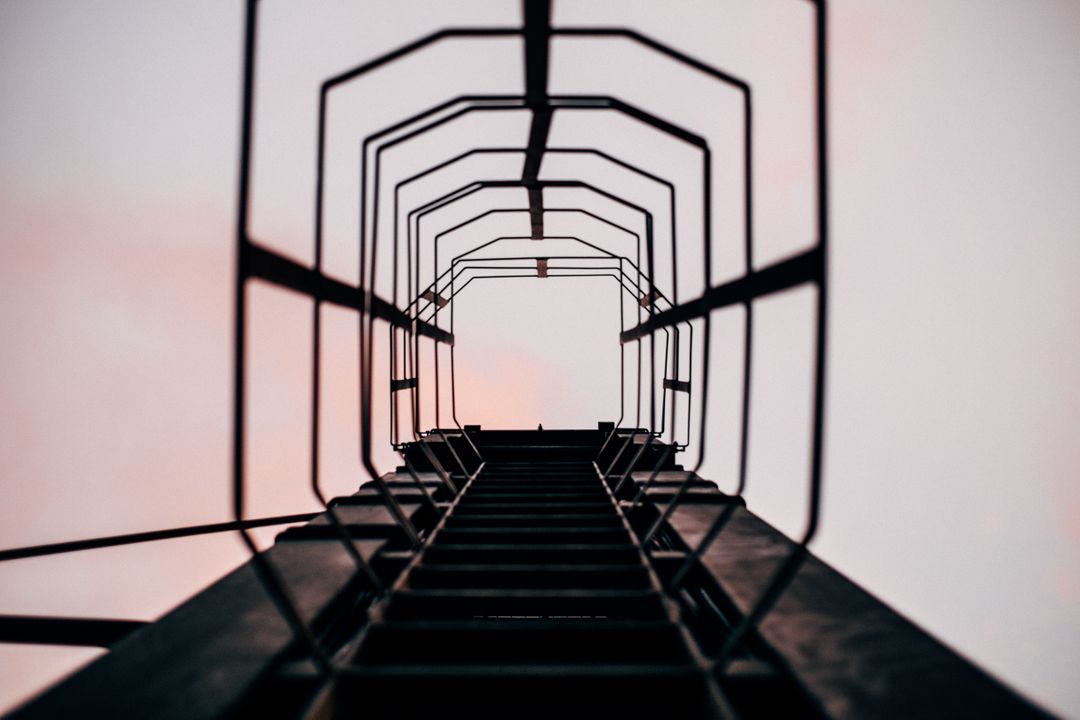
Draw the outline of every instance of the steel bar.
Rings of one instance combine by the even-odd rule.
[[[215,523],[155,530],[22,547],[0,550],[0,561],[12,560],[149,542],[277,525],[305,522],[314,517],[318,513],[301,513],[289,515],[257,518],[251,518]]]
[[[0,615],[0,643],[16,643],[46,645],[87,646],[109,647],[133,632],[149,624],[143,621],[95,618],[53,617],[17,615]]]

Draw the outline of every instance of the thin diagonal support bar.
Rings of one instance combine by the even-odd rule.
[[[149,531],[107,536],[12,548],[0,550],[0,561],[13,560],[136,544],[225,532],[234,532],[243,529],[306,522],[316,517],[317,513],[301,513],[289,515],[256,518],[190,526],[159,529]]]

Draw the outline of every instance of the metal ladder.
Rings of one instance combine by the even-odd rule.
[[[715,689],[675,609],[643,555],[610,489],[593,463],[535,448],[522,448],[518,459],[490,460],[457,497],[427,543],[372,614],[345,677],[338,681],[337,707],[354,706],[368,717],[408,717],[451,709],[460,716],[546,717],[615,712],[635,716],[702,718],[720,715]]]

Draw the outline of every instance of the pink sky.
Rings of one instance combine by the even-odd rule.
[[[838,0],[832,4],[833,238],[825,512],[817,553],[997,676],[1055,711],[1080,715],[1080,695],[1069,670],[1080,665],[1080,442],[1080,203],[1080,41],[1080,9],[1063,0],[998,3]],[[240,3],[9,0],[0,5],[0,251],[0,547],[221,520],[228,517],[231,286],[240,66]],[[556,23],[635,26],[755,81],[759,264],[809,244],[807,7],[791,0],[653,3],[556,2]],[[266,3],[254,228],[259,239],[304,259],[310,254],[314,88],[321,77],[451,21],[518,24],[516,4],[477,1],[447,6],[399,0],[390,12],[330,3],[323,13],[291,13],[289,3]],[[590,426],[612,407],[612,387],[580,384],[609,365],[615,334],[595,354],[612,290],[600,284],[595,309],[560,336],[533,321],[523,334],[508,318],[545,315],[536,285],[499,295],[489,288],[463,299],[460,391],[492,402],[473,404],[482,422],[531,426],[547,417],[575,418]],[[0,611],[153,619],[244,559],[235,537],[173,541],[0,565]],[[252,513],[307,508],[308,302],[262,288],[253,290]],[[806,408],[785,401],[805,391],[806,294],[793,293],[761,307],[749,504],[789,533],[800,529]],[[612,61],[626,48],[613,43],[597,51],[556,47],[552,86],[566,92],[606,89],[690,123],[715,118],[706,130],[717,154],[716,277],[729,276],[740,265],[738,167],[730,99],[689,78],[670,83],[665,64],[642,59],[627,73]],[[421,62],[336,100],[332,137],[343,146],[400,114],[467,89],[520,91],[518,48],[510,43],[469,57],[449,46],[425,60],[440,71],[402,94],[395,82],[426,66]],[[327,490],[346,493],[362,479],[355,464],[355,321],[344,311],[326,310],[323,469]],[[688,177],[696,157],[624,123],[559,117],[552,134],[559,143],[604,141],[605,147],[675,177]],[[731,488],[737,355],[729,352],[742,322],[736,311],[718,315],[708,476]],[[0,646],[0,710],[91,656],[92,650]],[[355,273],[355,149],[331,162],[327,267],[346,279]],[[430,164],[436,143],[468,142],[515,133],[521,119],[483,119],[394,158],[394,174]],[[502,338],[470,321],[484,303],[500,302]],[[678,215],[681,237],[699,237],[692,204]],[[615,248],[619,238],[591,226],[588,235]],[[506,170],[494,163],[467,168],[492,177]],[[484,233],[521,230],[509,221],[481,228]],[[568,232],[581,224],[564,218],[552,225]],[[562,344],[577,352],[568,374]],[[679,271],[694,274],[692,252]],[[469,79],[455,85],[449,66]]]

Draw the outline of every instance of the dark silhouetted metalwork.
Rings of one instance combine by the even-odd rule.
[[[825,391],[829,205],[826,6],[824,0],[808,0],[814,11],[814,238],[807,250],[763,267],[754,267],[753,95],[750,83],[630,28],[553,26],[551,0],[523,0],[521,26],[444,28],[323,80],[318,90],[312,266],[305,266],[252,237],[250,227],[258,1],[246,0],[236,247],[231,521],[0,551],[0,561],[227,531],[238,532],[252,560],[154,624],[112,619],[0,616],[0,641],[97,645],[116,649],[14,713],[27,718],[73,715],[148,717],[417,717],[435,712],[479,716],[550,717],[553,713],[702,718],[1042,715],[1033,708],[817,560],[807,550],[819,526]],[[459,420],[455,315],[462,292],[539,281],[554,293],[569,283],[613,279],[618,299],[619,407],[595,429],[491,430]],[[323,273],[329,101],[334,91],[447,40],[481,45],[492,39],[515,39],[522,45],[521,94],[462,94],[415,112],[361,137],[358,148],[359,281],[354,285]],[[741,99],[742,275],[713,284],[713,152],[702,132],[612,96],[553,94],[549,77],[552,41],[619,40],[706,78]],[[805,528],[795,541],[782,535],[746,509],[754,303],[804,285],[816,291],[812,431]],[[254,280],[297,293],[312,303],[309,485],[319,513],[247,517],[246,441],[248,289]],[[328,499],[320,480],[323,304],[352,310],[357,318],[359,474],[367,479],[355,495]],[[727,495],[699,474],[707,454],[712,313],[735,305],[744,308],[738,480]],[[662,177],[637,162],[591,146],[549,147],[552,124],[561,111],[617,114],[695,149],[702,167],[693,181]],[[529,114],[525,143],[449,149],[437,162],[394,182],[389,241],[378,213],[391,153],[445,125],[492,112]],[[543,177],[545,157],[599,158],[620,177],[644,179],[661,191],[662,203],[636,203],[619,186],[601,187],[578,177]],[[406,200],[405,193],[471,157],[520,156],[521,170]],[[701,293],[687,300],[680,278],[677,209],[701,195]],[[523,190],[524,206],[486,206],[449,225],[440,219],[463,200],[486,201],[498,188]],[[376,467],[373,429],[384,420],[401,465],[387,472]],[[528,218],[527,233],[498,234],[479,229],[488,218]],[[249,529],[296,523],[261,553]],[[640,217],[629,228],[587,203],[600,198]],[[387,392],[389,417],[375,418],[374,393]],[[577,222],[571,234],[550,231],[555,215]],[[669,245],[656,240],[654,222],[666,212]],[[575,199],[554,208],[544,192],[559,189]],[[574,254],[543,251],[547,241],[572,242]],[[619,239],[603,246],[589,231],[598,227]],[[449,388],[450,425],[443,424],[443,387]],[[693,445],[692,470],[675,461]],[[380,254],[389,252],[390,278],[380,269]],[[517,255],[504,248],[515,241],[530,245]],[[660,258],[670,262],[670,277],[659,277]],[[430,429],[421,413],[427,402],[434,411]],[[389,368],[376,376],[376,359],[386,356]]]

